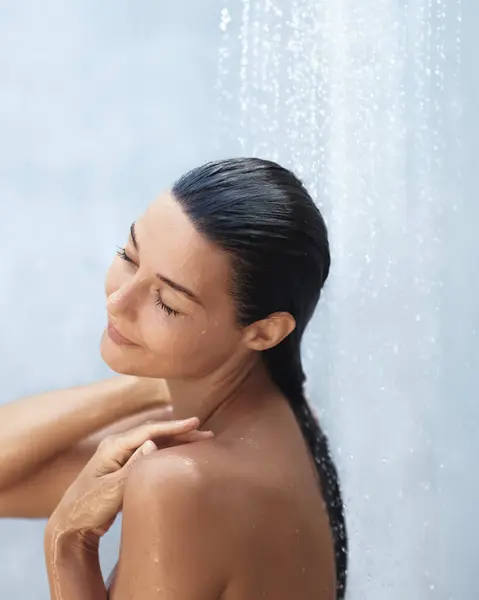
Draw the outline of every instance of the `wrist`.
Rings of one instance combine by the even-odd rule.
[[[47,559],[56,562],[64,560],[70,560],[73,558],[82,558],[86,559],[96,557],[99,551],[100,537],[89,531],[81,531],[71,528],[58,517],[54,513],[48,522],[45,529],[44,540],[45,551]]]
[[[80,533],[61,526],[54,520],[48,523],[45,534],[45,555],[46,567],[52,600],[62,600],[66,598],[69,600],[106,599],[108,595],[104,584],[99,557],[99,538],[95,539],[90,537],[86,537]]]

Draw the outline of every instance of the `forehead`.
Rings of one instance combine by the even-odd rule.
[[[170,192],[164,192],[151,204],[143,215],[136,223],[135,228],[142,261],[147,260],[158,273],[190,289],[203,300],[214,297],[221,291],[227,292],[229,288],[230,262],[227,253],[222,250],[199,233]]]

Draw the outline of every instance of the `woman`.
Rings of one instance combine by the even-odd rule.
[[[132,226],[128,242],[109,270],[106,285],[109,322],[101,344],[102,357],[113,370],[126,375],[165,379],[177,423],[146,423],[105,442],[62,497],[46,528],[45,545],[52,598],[92,600],[107,597],[98,562],[98,542],[120,509],[123,513],[121,552],[110,594],[111,600],[160,598],[164,600],[315,599],[344,598],[347,550],[346,531],[337,475],[325,439],[304,398],[300,345],[303,332],[313,313],[329,271],[330,259],[327,233],[323,219],[301,182],[290,172],[271,162],[257,159],[233,159],[208,164],[185,175]]]

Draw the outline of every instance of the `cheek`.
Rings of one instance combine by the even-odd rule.
[[[153,304],[149,306],[144,306],[138,315],[138,324],[142,340],[152,355],[168,362],[183,362],[193,356],[204,347],[207,327],[190,318],[180,316],[176,317],[165,314],[161,309]]]
[[[195,336],[188,336],[188,342],[185,346],[185,352],[192,364],[194,364],[199,371],[207,372],[213,370],[219,366],[235,353],[238,347],[240,340],[239,332],[229,323],[214,321],[197,331]]]
[[[144,311],[141,317],[144,334],[143,339],[148,348],[150,371],[157,371],[156,377],[202,377],[212,372],[222,364],[233,354],[239,343],[239,335],[230,325],[213,322],[203,324],[186,319],[182,322],[177,317],[157,316],[154,324],[148,310]]]

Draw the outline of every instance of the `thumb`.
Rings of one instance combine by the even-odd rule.
[[[138,450],[141,452],[141,455],[146,455],[150,454],[158,449],[155,443],[151,440],[148,440],[142,444]]]
[[[158,450],[158,446],[151,440],[146,440],[146,442],[140,446],[141,455],[146,456],[150,454],[156,450]]]
[[[117,477],[118,475],[120,481],[122,481],[126,478],[133,467],[140,459],[142,457],[157,451],[158,449],[157,445],[152,440],[146,440],[140,447],[135,450],[128,461],[116,472]]]
[[[146,456],[158,450],[156,444],[151,440],[147,440],[135,451],[131,457],[124,466],[122,470],[124,469],[129,471],[132,467],[142,456]]]
[[[110,480],[106,487],[104,485],[104,491],[108,490],[108,484],[113,491],[112,494],[114,496],[119,493],[122,496],[124,492],[124,487],[130,472],[133,467],[141,458],[158,450],[156,445],[152,440],[148,440],[139,447],[136,450],[127,462],[120,469],[115,472],[110,474]],[[119,502],[120,508],[117,510],[121,510],[122,501],[120,497]]]

